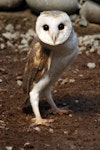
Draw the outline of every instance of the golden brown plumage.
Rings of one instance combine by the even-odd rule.
[[[33,88],[35,83],[36,83],[41,79],[43,75],[48,69],[48,60],[49,62],[48,58],[49,60],[50,51],[46,49],[43,49],[41,45],[38,41],[35,40],[31,45],[27,55],[27,61],[24,72],[23,79],[23,90],[26,96],[25,97],[26,101],[29,96],[29,93],[32,89]]]

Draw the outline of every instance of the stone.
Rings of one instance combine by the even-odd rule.
[[[28,45],[28,41],[27,40],[23,38],[21,41],[21,44],[26,45]]]
[[[31,36],[34,36],[35,38],[36,34],[34,30],[30,28],[27,33]]]
[[[8,150],[13,150],[13,147],[11,146],[6,146],[5,149]]]
[[[100,48],[97,52],[98,55],[100,55]]]
[[[84,16],[81,16],[81,19],[79,21],[79,25],[82,26],[87,27],[88,26],[88,22]]]
[[[30,142],[26,142],[24,145],[24,149],[34,149],[34,144],[33,146]]]
[[[90,53],[94,53],[95,51],[94,47],[92,47],[89,51]]]
[[[79,100],[75,100],[75,103],[79,103]]]
[[[41,130],[39,127],[35,127],[34,130],[38,132],[42,131]]]
[[[8,40],[10,40],[14,37],[12,37],[12,33],[8,32],[4,32],[6,33],[2,33],[2,36]]]
[[[4,82],[2,81],[4,80],[0,79],[0,83]]]
[[[78,9],[78,0],[53,0],[51,3],[51,0],[40,0],[42,1],[38,0],[26,0],[27,5],[34,11],[32,12],[36,12],[34,13],[38,14],[42,11],[51,10],[59,10],[67,12],[69,14],[74,14]]]
[[[82,19],[86,19],[88,22],[100,24],[100,4],[98,4],[92,1],[86,1],[82,6],[82,8],[80,10],[80,15]]]
[[[23,83],[21,80],[17,80],[17,84],[18,86],[22,86],[22,82]]]
[[[16,32],[12,34],[12,38],[16,40],[20,38],[20,33],[21,32],[17,31]]]
[[[14,31],[14,26],[12,24],[8,24],[5,28],[6,31],[13,33]]]
[[[94,69],[96,66],[96,64],[94,63],[89,62],[91,63],[87,63],[87,67],[90,69]]]
[[[24,0],[0,0],[0,10],[8,10],[21,6],[22,3],[24,3]]]
[[[79,48],[79,52],[82,52],[86,50],[86,47],[84,46],[82,46]]]
[[[54,133],[54,131],[51,127],[49,130],[50,133]]]
[[[4,43],[1,43],[0,45],[0,49],[2,49],[2,50],[6,48],[4,47],[6,47]]]
[[[10,42],[12,41],[7,41],[7,46],[11,48],[14,48],[14,45]]]
[[[69,79],[69,83],[74,83],[75,81],[75,79]]]

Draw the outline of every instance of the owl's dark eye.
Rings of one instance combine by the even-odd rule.
[[[49,27],[46,23],[44,26],[43,24],[43,29],[46,31],[50,30],[49,29]]]
[[[64,24],[62,23],[58,25],[58,29],[61,30],[65,29],[64,28]]]

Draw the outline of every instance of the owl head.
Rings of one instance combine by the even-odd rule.
[[[61,44],[63,44],[69,37],[71,33],[72,29],[72,25],[69,17],[65,12],[59,11],[45,11],[40,14],[41,15],[37,18],[36,25],[36,31],[37,35],[41,42],[43,42],[45,44],[52,45],[50,46],[55,46]]]

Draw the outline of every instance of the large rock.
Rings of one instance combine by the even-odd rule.
[[[87,1],[91,1],[89,0],[80,0],[78,1],[82,4]],[[95,2],[99,4],[100,4],[100,0],[90,0]]]
[[[19,7],[23,2],[24,4],[24,0],[0,0],[0,10],[4,10],[2,9],[7,10],[8,10]]]
[[[100,5],[92,1],[86,1],[83,5],[80,11],[80,15],[82,19],[83,22],[87,20],[88,22],[100,24]]]
[[[26,1],[28,5],[32,10],[34,12],[38,14],[39,13],[42,11],[49,10],[60,10],[65,11],[69,14],[71,14],[75,13],[78,9],[78,0],[26,0]]]

